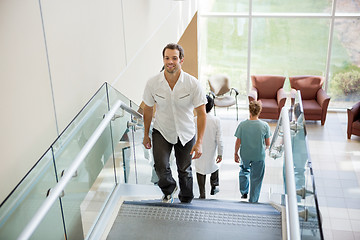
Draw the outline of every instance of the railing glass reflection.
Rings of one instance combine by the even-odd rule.
[[[301,236],[305,239],[323,239],[323,235],[321,225],[321,217],[317,200],[314,177],[311,164],[311,160],[308,146],[307,137],[306,126],[302,104],[300,91],[298,91],[295,97],[292,113],[292,120],[290,124],[291,132],[293,156],[294,164],[295,180],[297,192],[298,208],[299,209]]]
[[[301,239],[323,239],[323,235],[321,225],[321,218],[317,200],[314,177],[311,165],[311,161],[310,154],[308,150],[306,126],[302,104],[300,91],[298,91],[294,99],[292,99],[292,104],[289,112],[289,116],[293,162],[296,193],[299,217]],[[284,151],[284,130],[281,119],[279,119],[277,126],[275,130],[269,152],[270,157],[277,159],[284,159],[283,155]],[[283,197],[286,193],[285,174],[285,167],[284,165],[283,178],[283,189],[272,189],[272,200],[283,205],[285,201]]]

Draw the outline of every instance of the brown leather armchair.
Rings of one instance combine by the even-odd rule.
[[[327,110],[330,98],[322,88],[323,82],[324,82],[324,78],[320,76],[295,76],[289,77],[291,88],[291,93],[293,100],[297,90],[300,90],[302,101],[305,119],[308,120],[321,120],[321,125],[324,125],[326,118]]]
[[[352,108],[348,109],[347,108],[348,122],[347,135],[348,139],[350,139],[352,134],[355,135],[360,136],[360,102],[357,102]]]
[[[285,104],[286,100],[286,94],[283,87],[285,80],[285,76],[265,75],[252,75],[251,77],[252,83],[252,87],[248,95],[249,102],[256,100],[261,100],[262,104],[262,110],[260,114],[259,118],[272,119],[278,119],[282,108]]]

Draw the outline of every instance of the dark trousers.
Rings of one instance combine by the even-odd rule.
[[[172,193],[176,186],[176,182],[172,175],[169,161],[171,152],[174,147],[180,190],[178,197],[181,202],[190,202],[194,198],[193,191],[193,181],[191,163],[192,159],[190,152],[195,142],[195,137],[183,146],[178,138],[177,144],[172,144],[167,141],[161,134],[157,129],[153,129],[152,137],[152,141],[154,161],[154,167],[159,179],[158,185],[161,189],[164,195],[168,195]]]
[[[198,187],[199,185],[200,198],[205,198],[206,194],[205,193],[205,189],[206,175],[200,174],[201,173],[196,173],[197,177]],[[219,170],[214,171],[216,172],[211,173],[210,180],[210,184],[212,188],[216,186],[219,186],[219,179],[218,174]]]

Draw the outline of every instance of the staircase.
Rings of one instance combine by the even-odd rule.
[[[107,238],[108,240],[117,239],[142,239],[153,240],[170,239],[174,240],[193,239],[219,240],[232,239],[264,239],[268,240],[275,239],[282,239],[282,218],[281,213],[269,204],[240,202],[220,200],[205,200],[195,199],[189,204],[180,203],[177,198],[173,204],[162,203],[160,200],[124,201]]]

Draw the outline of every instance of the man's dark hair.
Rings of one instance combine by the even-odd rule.
[[[214,105],[214,101],[212,97],[208,95],[206,95],[207,99],[206,109],[206,113],[209,113],[213,107]]]
[[[171,43],[167,44],[163,50],[162,54],[164,58],[165,51],[166,49],[177,50],[179,51],[179,58],[182,59],[184,58],[184,51],[181,45],[174,43]]]

